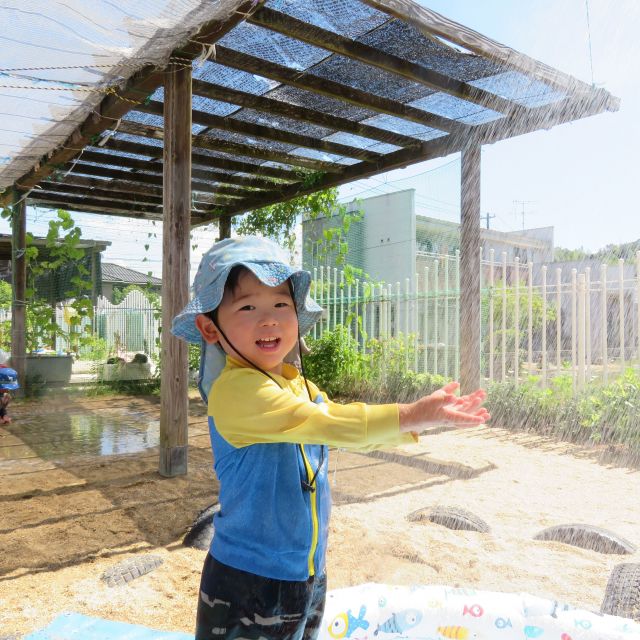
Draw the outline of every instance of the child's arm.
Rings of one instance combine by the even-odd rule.
[[[490,417],[489,413],[482,405],[487,395],[482,389],[465,396],[458,397],[453,394],[460,385],[456,382],[452,382],[441,389],[410,404],[399,404],[399,415],[400,431],[418,433],[427,427],[442,424],[450,424],[457,427],[466,427],[479,425],[487,421]]]

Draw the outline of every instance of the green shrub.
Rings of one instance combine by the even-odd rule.
[[[335,329],[325,332],[319,339],[307,338],[307,344],[311,350],[310,354],[304,356],[305,374],[320,388],[331,396],[339,395],[342,390],[359,380],[365,379],[367,372],[367,357],[359,353],[358,344],[345,327],[338,325]]]
[[[486,406],[492,417],[490,424],[510,429],[530,431],[578,443],[616,444],[640,451],[640,376],[632,369],[628,369],[624,374],[609,384],[593,383],[574,395],[571,375],[563,375],[553,379],[549,388],[541,388],[539,377],[532,377],[517,387],[512,382],[492,384],[489,388]]]
[[[199,371],[200,364],[201,350],[201,345],[198,343],[188,343],[188,365],[190,371]]]
[[[369,353],[364,354],[359,352],[357,341],[352,337],[348,329],[340,325],[334,329],[326,332],[318,339],[306,339],[312,353],[304,356],[305,374],[331,397],[344,402],[359,401],[374,403],[411,402],[440,388],[448,382],[444,377],[425,373],[416,373],[406,369],[406,361],[413,362],[414,355],[411,346],[407,347],[407,341],[401,336],[384,341],[372,340],[367,343]]]
[[[98,363],[102,363],[106,361],[111,351],[107,342],[104,338],[95,335],[91,335],[85,339],[84,343],[80,349],[79,354],[79,360],[92,361]]]

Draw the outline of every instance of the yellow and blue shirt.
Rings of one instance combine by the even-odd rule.
[[[295,367],[284,363],[281,376],[272,374],[278,384],[260,372],[228,357],[226,366],[214,383],[209,394],[209,424],[215,469],[220,484],[219,497],[220,509],[214,517],[215,532],[209,552],[215,559],[234,568],[270,578],[284,580],[305,580],[311,575],[324,573],[331,500],[327,474],[327,446],[367,450],[413,441],[412,435],[399,433],[398,405],[337,404],[333,402],[313,384],[308,382],[315,402],[310,402],[303,379]],[[322,456],[325,460],[316,477],[314,491],[304,490],[302,483],[311,481]]]

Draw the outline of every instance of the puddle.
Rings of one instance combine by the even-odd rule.
[[[131,411],[124,408],[103,409],[99,412],[53,413],[23,418],[11,424],[8,429],[23,444],[6,448],[14,451],[6,451],[13,459],[31,457],[35,454],[44,460],[54,460],[77,455],[100,456],[134,453],[158,446],[159,442],[159,421],[139,411]]]

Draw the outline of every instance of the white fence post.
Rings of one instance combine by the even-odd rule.
[[[501,378],[502,382],[506,382],[506,337],[507,315],[507,252],[502,252],[502,277],[503,281],[502,292],[502,311],[501,334],[501,367],[502,365]]]
[[[625,307],[624,284],[624,260],[620,258],[618,263],[619,293],[619,336],[620,358],[620,369],[622,373],[625,368],[625,337],[624,333],[625,325]]]
[[[547,358],[547,267],[546,265],[541,268],[542,278],[542,316],[541,357],[542,380],[545,387],[548,381]]]
[[[426,374],[428,371],[428,356],[429,334],[429,323],[428,319],[429,303],[429,266],[424,266],[424,282],[423,287],[424,291],[423,308],[423,342],[424,346],[423,359],[423,369]]]
[[[578,287],[577,314],[578,318],[577,353],[577,373],[578,389],[584,388],[585,380],[585,339],[586,295],[586,282],[585,273],[578,274]]]
[[[489,320],[488,324],[489,342],[489,378],[492,382],[494,379],[495,338],[494,321],[494,265],[495,251],[492,247],[489,252]]]
[[[607,280],[607,273],[608,269],[606,264],[602,264],[600,268],[601,292],[601,353],[603,372],[603,378],[606,383],[608,379],[608,303]]]
[[[515,262],[514,269],[515,273],[514,292],[515,297],[514,304],[514,370],[514,381],[516,388],[519,383],[519,353],[520,331],[519,327],[520,323],[520,302],[519,298],[520,292],[520,283],[519,279],[520,269],[520,261],[519,257],[515,257]]]
[[[415,276],[413,296],[413,332],[414,358],[414,370],[417,374],[419,371],[419,356],[418,349],[420,329],[419,328],[419,275],[416,271]]]
[[[460,300],[461,296],[460,281],[460,251],[456,248],[455,257],[456,270],[455,283],[455,320],[454,324],[455,330],[455,366],[454,379],[459,381],[460,373],[460,349],[459,345],[460,331]],[[479,266],[482,279],[482,249],[481,247]]]
[[[640,361],[640,250],[636,254],[636,334],[637,356]]]
[[[438,300],[440,292],[439,283],[439,263],[438,259],[434,259],[434,283],[433,298],[434,320],[433,332],[434,338],[433,343],[434,347],[433,366],[433,373],[438,375],[439,371],[438,367],[439,355],[439,307]]]
[[[591,270],[589,266],[585,270],[585,288],[586,292],[585,303],[585,346],[586,368],[587,381],[591,380],[592,375],[591,364],[592,366],[591,323]]]
[[[577,302],[577,271],[574,267],[571,272],[571,332],[572,354],[572,376],[574,388],[576,384],[576,375],[577,353],[576,351],[577,343],[576,339],[577,335],[577,310],[576,306]]]
[[[533,375],[533,367],[534,369],[533,360],[533,263],[529,261],[528,266],[528,320],[527,324],[528,346],[528,361],[529,375]]]
[[[556,268],[556,375],[560,375],[562,366],[562,268]]]

